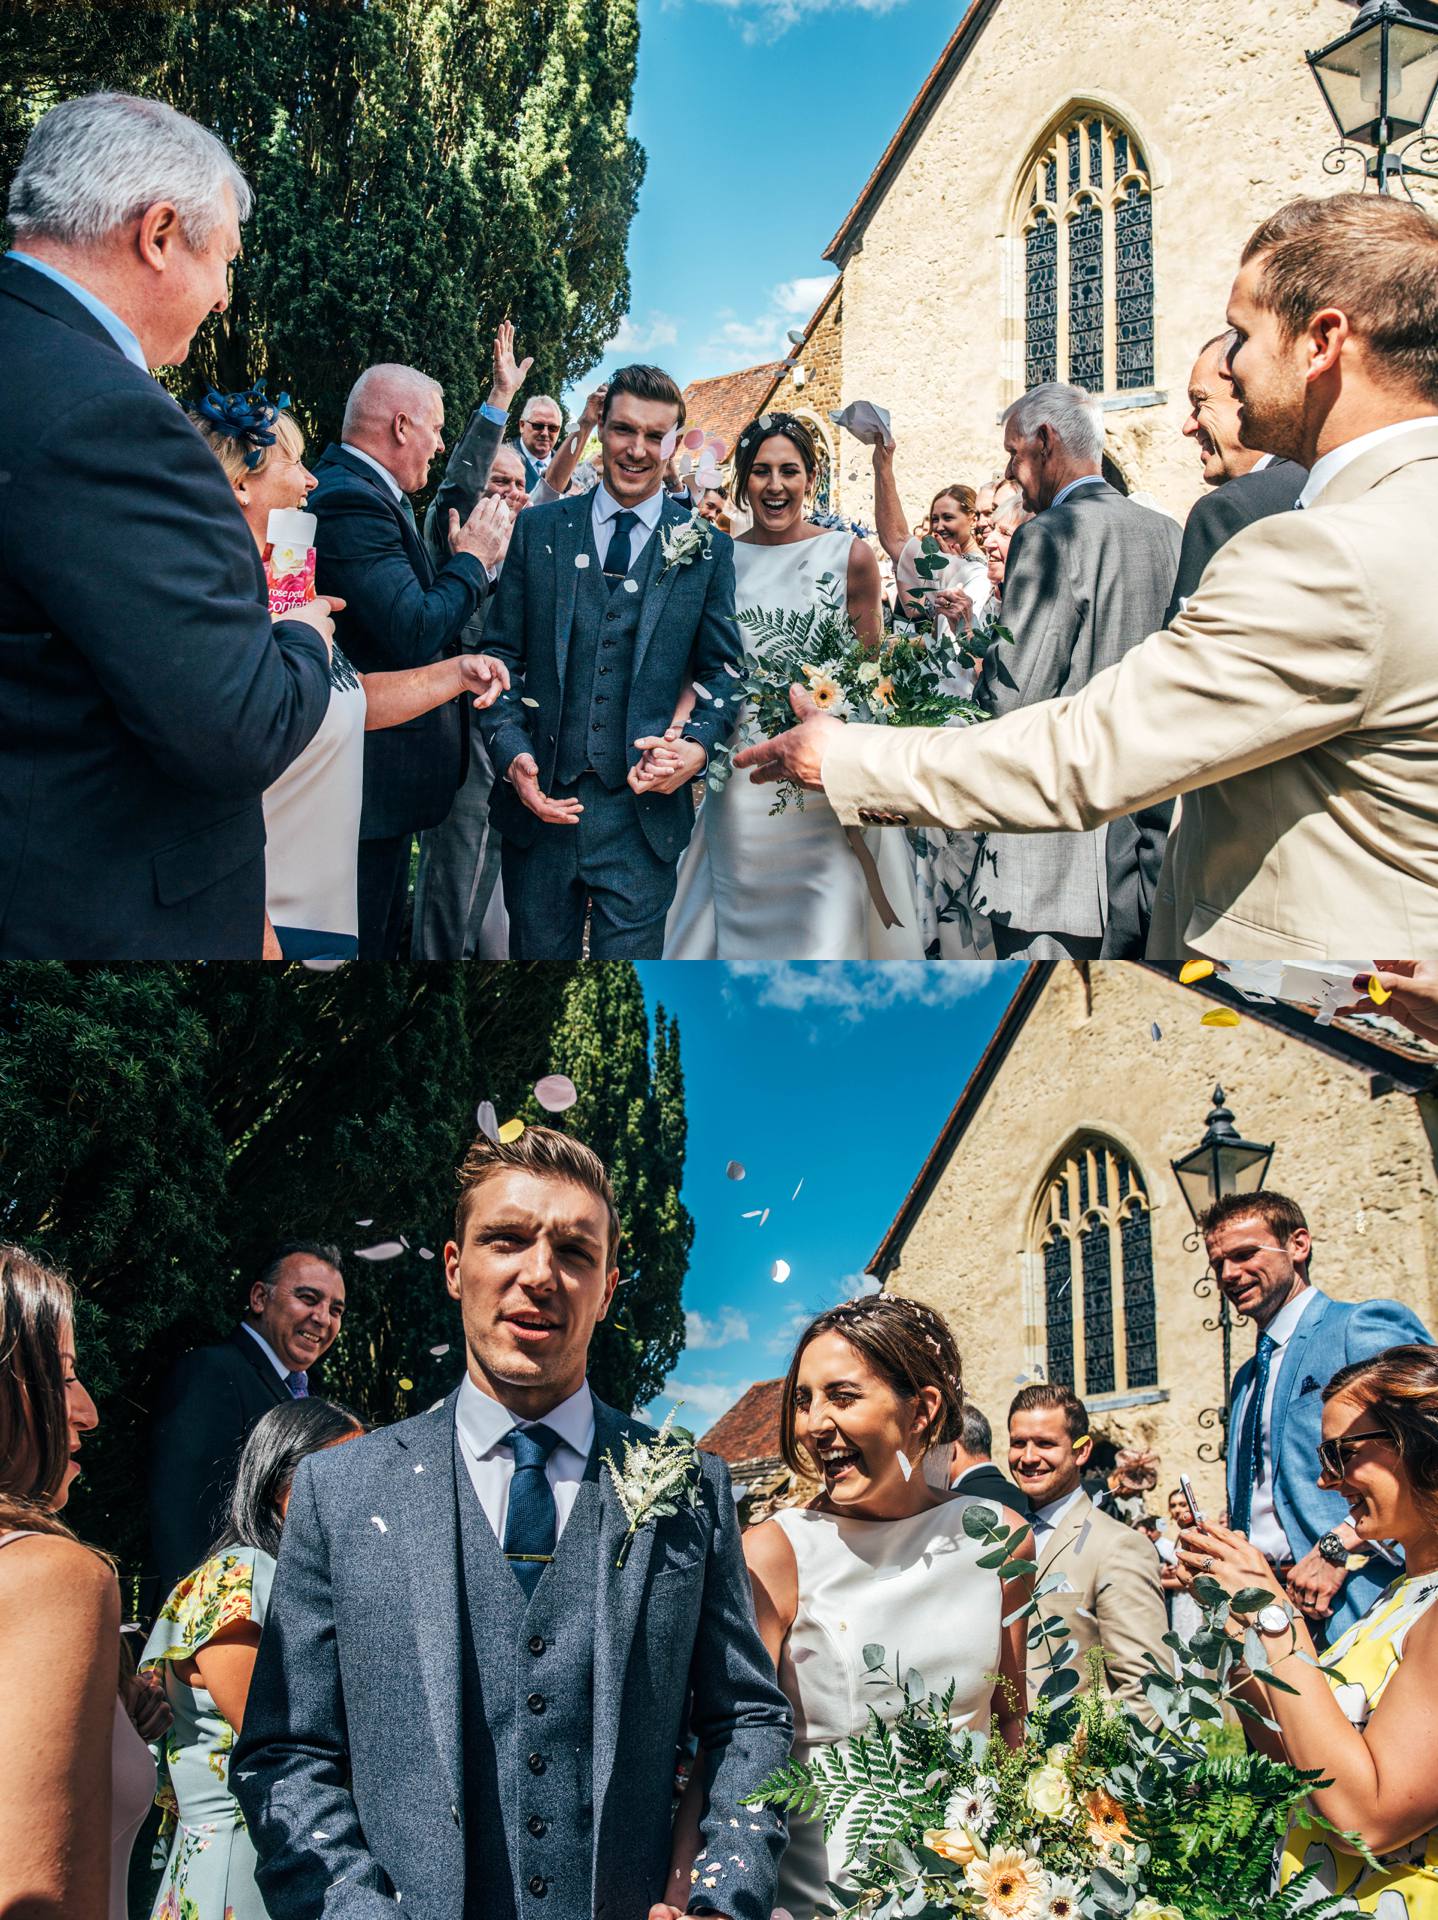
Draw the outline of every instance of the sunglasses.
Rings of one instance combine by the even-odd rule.
[[[1355,1434],[1350,1434],[1320,1442],[1316,1448],[1322,1472],[1329,1478],[1336,1481],[1344,1479],[1350,1454],[1361,1444],[1369,1440],[1380,1440],[1393,1444],[1391,1435],[1384,1430],[1377,1429]]]

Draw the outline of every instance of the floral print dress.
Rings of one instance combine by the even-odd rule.
[[[256,1548],[232,1547],[215,1556],[179,1583],[161,1610],[140,1660],[141,1670],[160,1669],[174,1720],[165,1740],[164,1767],[158,1801],[175,1823],[168,1863],[150,1920],[266,1920],[266,1911],[254,1878],[256,1858],[239,1806],[228,1786],[228,1765],[236,1735],[204,1687],[180,1680],[174,1663],[191,1658],[224,1628],[246,1620],[262,1625],[275,1569],[275,1559]]]

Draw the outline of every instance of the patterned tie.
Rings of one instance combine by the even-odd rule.
[[[628,574],[631,564],[631,531],[638,523],[639,516],[633,511],[623,510],[615,516],[603,570],[611,593]]]
[[[557,1510],[545,1468],[550,1453],[560,1444],[560,1437],[545,1424],[512,1428],[505,1437],[513,1452],[515,1464],[511,1483],[503,1549],[516,1578],[527,1595],[532,1595],[554,1551],[557,1539]]]
[[[290,1371],[285,1376],[285,1383],[291,1396],[297,1399],[308,1397],[307,1372],[303,1371]]]
[[[1236,1502],[1229,1524],[1235,1531],[1247,1533],[1251,1522],[1253,1492],[1263,1464],[1263,1407],[1266,1397],[1272,1356],[1277,1345],[1267,1333],[1260,1333],[1257,1344],[1256,1365],[1253,1386],[1246,1405],[1238,1444]]]

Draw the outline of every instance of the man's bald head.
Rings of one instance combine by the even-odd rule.
[[[342,426],[342,440],[378,461],[391,474],[404,493],[416,492],[425,485],[432,460],[443,450],[443,390],[439,383],[415,368],[395,363],[379,363],[364,370],[348,395]]]

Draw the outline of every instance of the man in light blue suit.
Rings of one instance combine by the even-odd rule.
[[[1373,1299],[1354,1304],[1335,1301],[1310,1283],[1311,1235],[1298,1204],[1275,1192],[1227,1195],[1205,1213],[1199,1223],[1214,1277],[1234,1310],[1252,1320],[1259,1331],[1256,1351],[1235,1376],[1228,1433],[1227,1478],[1230,1526],[1248,1536],[1286,1578],[1290,1597],[1307,1617],[1320,1644],[1336,1638],[1364,1612],[1402,1564],[1377,1554],[1356,1555],[1358,1540],[1342,1492],[1320,1489],[1317,1482],[1323,1387],[1342,1367],[1403,1343],[1430,1343],[1432,1337],[1411,1310],[1395,1300]]]
[[[610,1462],[632,1478],[630,1448],[654,1450],[655,1432],[598,1401],[585,1378],[589,1340],[615,1294],[620,1223],[601,1161],[574,1137],[534,1126],[508,1146],[477,1138],[462,1169],[455,1237],[444,1249],[448,1287],[461,1309],[467,1369],[458,1389],[431,1411],[354,1441],[349,1460],[314,1454],[296,1473],[269,1613],[230,1775],[258,1852],[257,1880],[270,1920],[368,1920],[397,1914],[429,1920],[680,1920],[685,1912],[770,1920],[786,1832],[782,1816],[744,1803],[789,1756],[793,1717],[757,1629],[728,1473],[721,1461],[670,1440],[683,1483],[659,1503],[621,1499]],[[670,1860],[675,1752],[691,1725],[701,1745],[704,1853]]]

